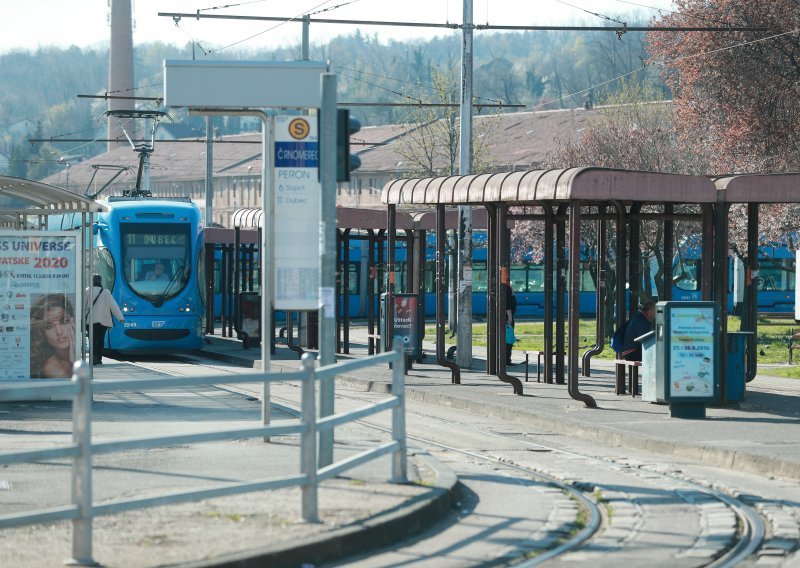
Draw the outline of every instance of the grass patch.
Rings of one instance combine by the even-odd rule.
[[[800,367],[797,363],[788,365],[788,340],[792,332],[800,332],[800,325],[792,319],[759,318],[758,323],[757,354],[758,352],[758,374],[795,378],[800,378]],[[540,321],[518,321],[514,330],[518,340],[514,347],[514,352],[529,351],[541,351],[544,347],[544,323]],[[595,344],[595,319],[581,319],[579,331],[579,348],[581,352],[590,348]],[[473,345],[486,347],[487,343],[487,325],[483,323],[473,324]],[[610,337],[606,337],[604,352],[594,357],[601,359],[610,360],[616,358],[609,346]],[[740,330],[740,317],[730,316],[728,320],[728,331],[736,331]],[[435,326],[430,325],[425,327],[426,338],[431,341],[435,336]],[[800,363],[800,350],[797,351],[795,360]]]

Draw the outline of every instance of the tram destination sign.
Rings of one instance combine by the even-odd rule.
[[[319,145],[316,117],[292,115],[288,116],[276,116],[274,128],[273,181],[274,232],[276,245],[274,250],[275,308],[286,310],[315,310],[319,308],[320,207],[321,186],[318,173],[319,163]]]

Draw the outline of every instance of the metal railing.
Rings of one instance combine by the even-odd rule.
[[[71,486],[71,505],[0,516],[0,529],[61,520],[72,520],[72,557],[70,565],[95,565],[92,549],[92,525],[94,517],[149,507],[227,496],[249,492],[300,486],[302,519],[309,522],[318,522],[318,483],[383,455],[393,454],[391,480],[396,483],[406,482],[407,460],[405,426],[404,357],[402,343],[398,338],[391,351],[378,355],[317,368],[312,354],[304,354],[299,371],[287,373],[252,373],[231,376],[229,381],[221,381],[219,376],[177,377],[91,382],[87,364],[76,363],[73,380],[23,385],[0,385],[0,402],[40,399],[42,395],[72,399],[73,436],[71,444],[46,449],[0,453],[0,465],[66,458],[72,458]],[[280,424],[185,434],[139,438],[92,444],[91,438],[92,413],[92,396],[97,393],[205,386],[232,383],[268,383],[295,381],[301,382],[301,419],[282,420]],[[273,436],[300,435],[300,473],[254,481],[222,484],[197,490],[176,492],[152,497],[106,501],[94,504],[92,489],[92,455],[97,454],[224,440]],[[334,378],[340,374],[387,363],[392,365],[392,395],[385,400],[351,411],[318,418],[316,414],[315,387],[318,380]],[[359,453],[320,469],[317,465],[317,433],[387,410],[392,410],[392,441]]]

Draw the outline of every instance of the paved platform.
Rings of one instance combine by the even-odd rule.
[[[409,460],[409,484],[390,484],[390,456],[367,463],[321,485],[318,499],[320,523],[311,524],[300,521],[300,488],[291,488],[154,508],[97,518],[94,523],[94,558],[104,566],[127,567],[162,566],[291,566],[312,565],[364,551],[365,546],[381,547],[402,539],[444,518],[451,511],[451,495],[457,481],[451,470],[428,456],[412,455]],[[259,439],[245,439],[94,456],[94,502],[148,496],[239,481],[248,481],[299,473],[298,437],[285,435],[265,444]],[[207,387],[99,394],[93,402],[93,442],[145,436],[154,432],[170,434],[245,427],[260,423],[260,401],[242,394]],[[0,467],[0,509],[4,514],[69,504],[69,461],[54,460]],[[0,433],[4,451],[43,448],[71,441],[70,402],[40,401],[27,403],[0,403]],[[61,565],[70,555],[70,522],[63,522],[0,530],[0,566],[23,568]],[[375,433],[356,425],[336,429],[335,457],[336,461],[375,445]],[[157,372],[140,366],[108,360],[95,369],[95,380],[152,378]],[[291,417],[279,407],[272,411],[275,420]],[[190,371],[199,375],[208,368]]]
[[[461,385],[451,384],[449,371],[435,364],[435,345],[426,341],[423,345],[427,358],[423,364],[414,364],[407,377],[407,396],[411,399],[469,410],[478,414],[572,435],[585,439],[696,460],[703,463],[800,481],[800,380],[759,375],[754,381],[748,384],[744,402],[723,407],[708,408],[706,420],[687,420],[670,418],[668,406],[645,403],[639,397],[614,395],[613,363],[608,360],[593,360],[591,378],[581,378],[581,390],[593,396],[598,404],[598,409],[589,409],[569,396],[566,385],[536,383],[535,357],[529,369],[533,382],[524,383],[524,396],[513,395],[511,387],[484,373],[486,348],[475,347],[472,369],[462,370]],[[209,355],[252,367],[260,367],[259,349],[244,350],[240,341],[211,335],[204,350]],[[388,392],[391,380],[389,369],[374,369],[340,378],[338,383],[352,388]],[[350,355],[340,355],[339,359],[366,355],[366,328],[351,327]],[[273,364],[273,370],[296,368],[298,355],[279,343]],[[524,379],[524,364],[510,368],[510,374]],[[512,359],[518,361],[525,356],[516,350]]]

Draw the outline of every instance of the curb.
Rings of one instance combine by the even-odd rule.
[[[366,520],[328,532],[320,536],[307,538],[296,542],[224,555],[217,558],[173,565],[182,568],[220,568],[293,567],[322,564],[393,544],[410,537],[430,527],[450,513],[454,502],[458,478],[452,470],[428,454],[416,453],[414,455],[434,471],[436,479],[432,484],[430,493],[408,501],[403,505],[378,514]]]

